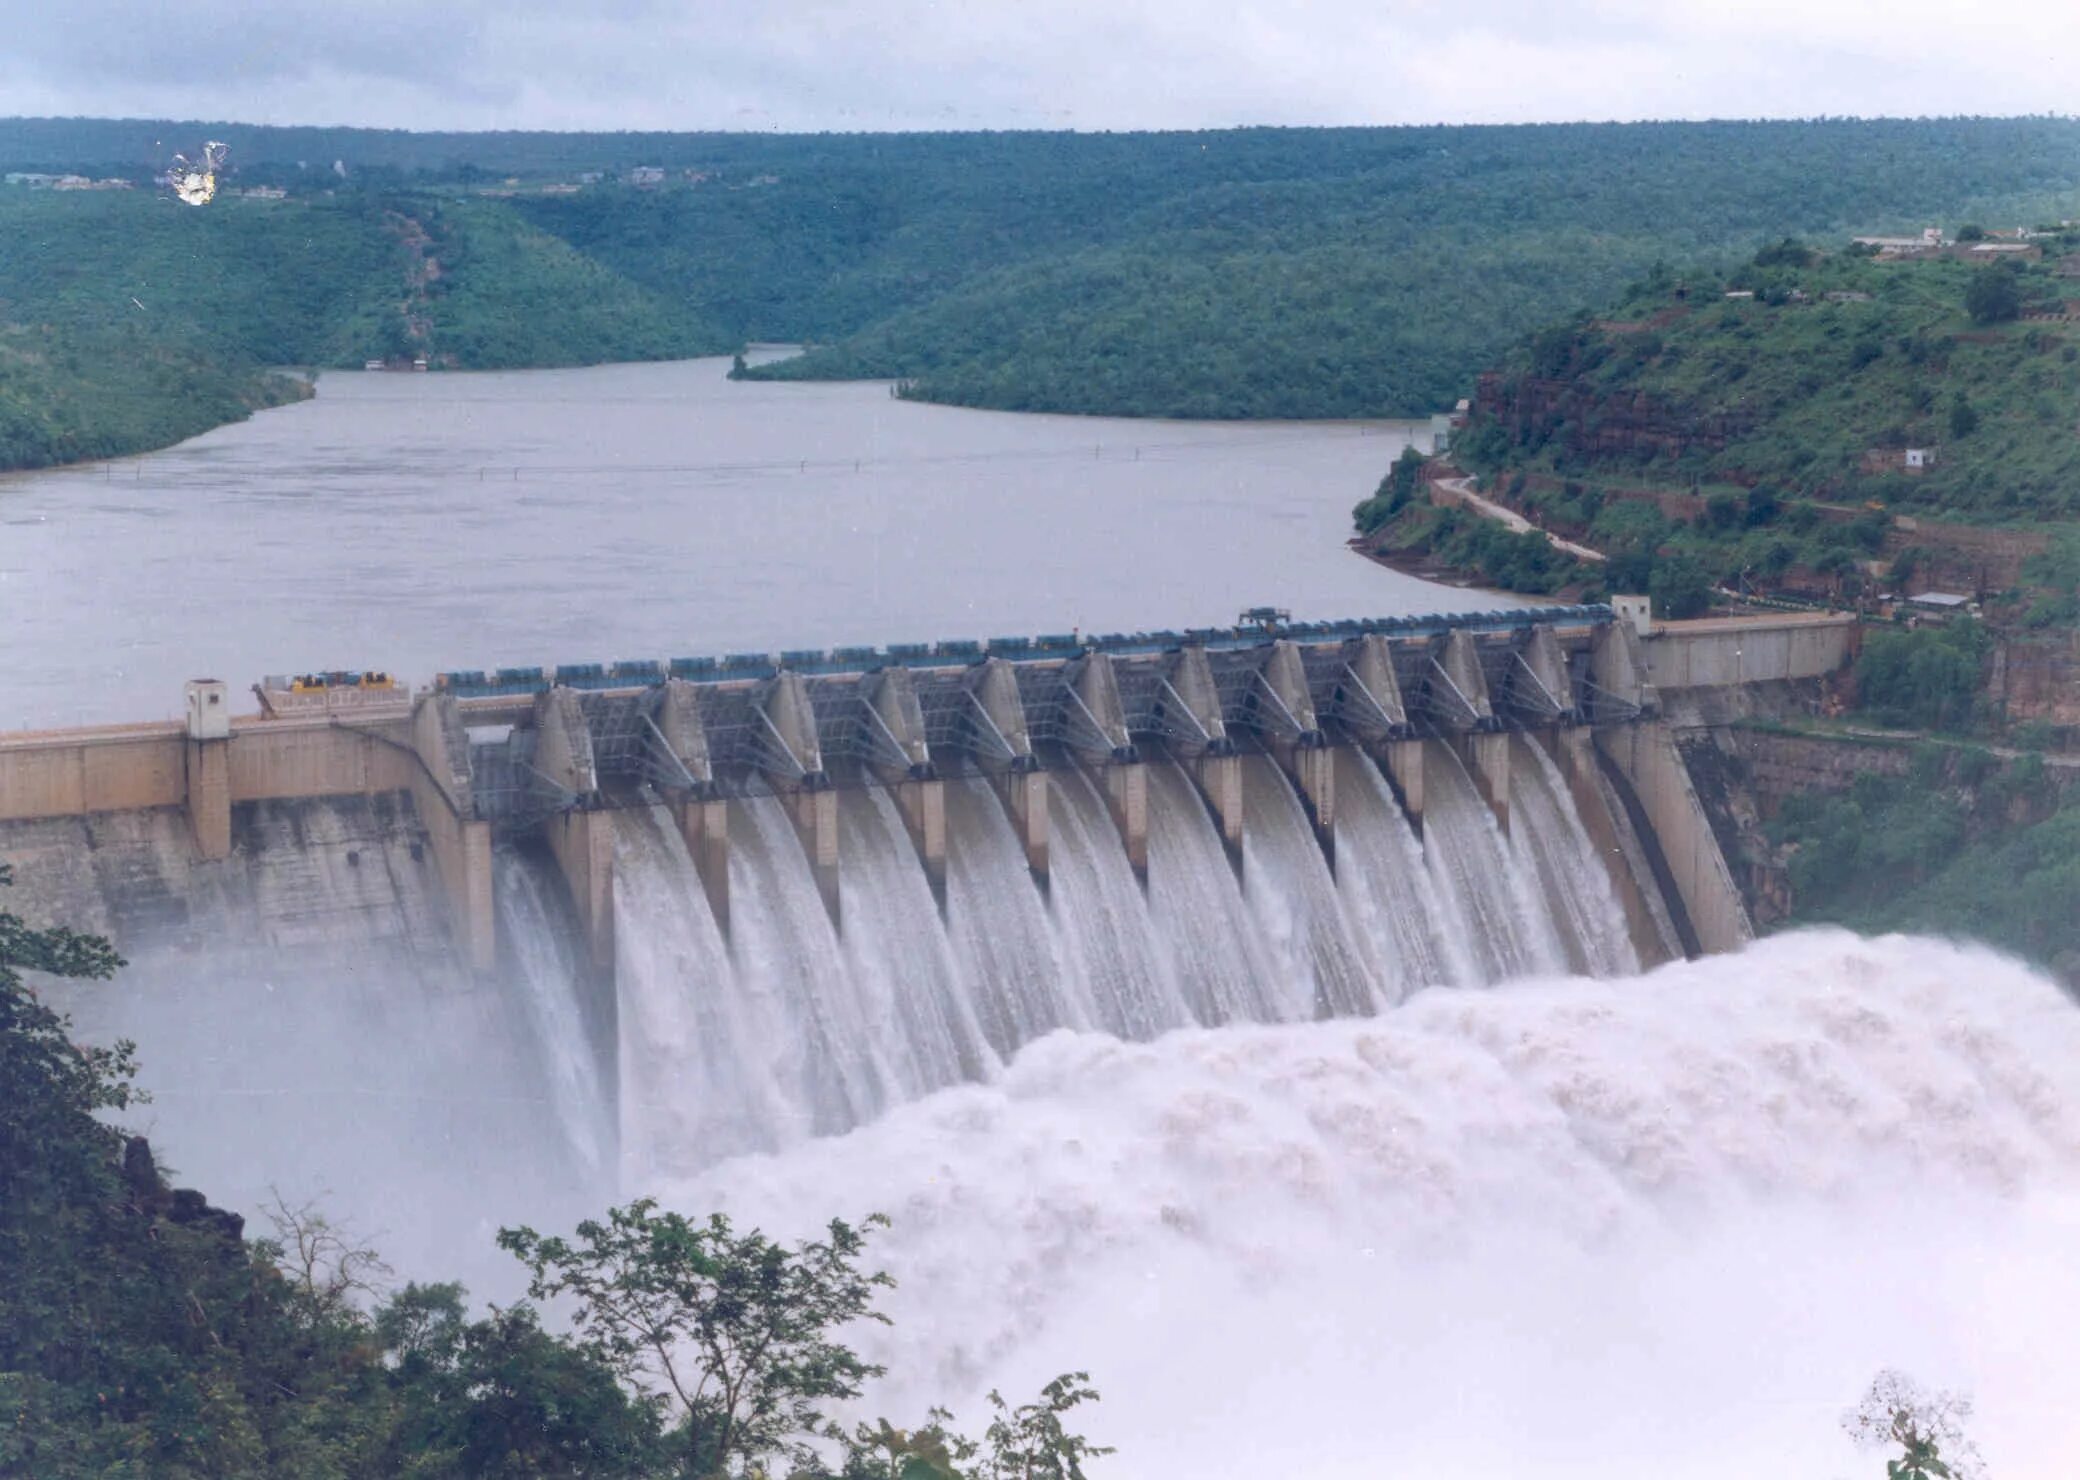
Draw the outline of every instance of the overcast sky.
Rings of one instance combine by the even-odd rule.
[[[2080,106],[2080,0],[1301,0],[1231,5],[1206,0],[374,0],[0,0],[0,114],[139,116],[440,128],[853,129],[1040,127],[1107,129],[1273,124],[2067,112]]]

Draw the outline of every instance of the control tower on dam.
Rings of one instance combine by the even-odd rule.
[[[386,675],[333,674],[255,684],[262,712],[237,716],[225,682],[191,681],[181,721],[0,735],[0,856],[15,863],[29,913],[111,933],[125,950],[193,921],[235,919],[267,940],[350,942],[366,931],[485,973],[499,960],[493,848],[515,843],[552,857],[592,968],[610,972],[616,959],[616,814],[638,807],[671,819],[707,911],[727,941],[747,872],[731,866],[733,820],[751,803],[782,808],[825,912],[841,934],[851,925],[840,796],[864,788],[887,795],[942,911],[954,852],[947,788],[986,782],[1043,896],[1054,870],[1052,816],[1070,776],[1101,798],[1120,856],[1147,889],[1151,868],[1151,769],[1182,772],[1238,877],[1251,867],[1250,767],[1275,766],[1333,877],[1355,826],[1339,802],[1350,785],[1385,786],[1422,849],[1433,848],[1429,803],[1444,767],[1455,798],[1469,782],[1500,836],[1512,837],[1529,766],[1543,807],[1552,785],[1611,872],[1611,886],[1641,961],[1734,948],[1751,932],[1734,884],[1662,715],[1662,689],[1718,688],[1823,675],[1847,661],[1855,639],[1852,619],[1797,617],[1652,625],[1640,603],[1309,624],[1258,611],[1233,628],[1095,636],[1068,634],[447,672],[414,691]],[[233,915],[194,908],[201,898],[239,901]]]

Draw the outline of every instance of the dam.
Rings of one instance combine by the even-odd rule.
[[[851,1128],[940,1087],[993,1078],[1022,1046],[1061,1027],[1145,1040],[1175,1028],[1370,1016],[1423,988],[1572,973],[1609,976],[1742,945],[1751,927],[1664,714],[1664,690],[1688,694],[1823,676],[1852,653],[1852,619],[1800,616],[1655,625],[1639,600],[1612,604],[1301,624],[1264,610],[1229,628],[1094,636],[1069,634],[446,672],[414,691],[389,681],[258,683],[261,713],[236,715],[226,682],[191,681],[182,720],[0,736],[0,856],[15,864],[25,914],[111,935],[147,982],[235,953],[304,959],[372,1013],[414,1012],[423,1032],[515,1067],[547,1131],[579,1162],[638,1178]],[[512,1134],[495,1108],[456,1106],[452,1136]],[[397,1095],[426,1097],[428,1075],[398,1071]]]

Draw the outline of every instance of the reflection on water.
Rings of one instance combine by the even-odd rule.
[[[1185,424],[976,412],[897,401],[880,385],[785,386],[727,382],[722,361],[471,375],[325,374],[318,397],[138,460],[0,479],[1,728],[147,717],[177,710],[181,679],[215,673],[239,690],[265,672],[328,666],[384,666],[422,681],[439,669],[1039,631],[1208,625],[1262,601],[1318,616],[1405,613],[1468,605],[1468,596],[1382,570],[1345,550],[1349,507],[1370,492],[1409,434],[1405,424]]]

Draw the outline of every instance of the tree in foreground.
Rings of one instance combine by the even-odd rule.
[[[1984,1480],[1985,1471],[1979,1454],[1962,1430],[1972,1411],[1971,1399],[1958,1394],[1926,1390],[1905,1374],[1889,1369],[1879,1373],[1857,1406],[1843,1415],[1842,1426],[1859,1448],[1899,1450],[1899,1458],[1887,1458],[1887,1480]]]
[[[1084,1372],[1064,1374],[1046,1385],[1038,1402],[1012,1407],[994,1390],[988,1395],[993,1417],[980,1443],[949,1430],[950,1413],[934,1408],[925,1427],[909,1433],[892,1428],[886,1421],[858,1427],[848,1442],[841,1480],[1088,1480],[1084,1462],[1113,1452],[1069,1431],[1062,1416],[1081,1404],[1099,1398]]]
[[[739,1235],[723,1214],[695,1221],[644,1199],[577,1226],[574,1240],[543,1236],[528,1227],[500,1230],[499,1243],[527,1264],[533,1299],[572,1298],[573,1322],[581,1342],[625,1380],[678,1413],[685,1474],[705,1476],[755,1469],[776,1456],[803,1467],[817,1458],[817,1441],[839,1438],[821,1405],[858,1396],[862,1382],[883,1372],[832,1337],[839,1328],[860,1320],[887,1322],[871,1305],[876,1291],[893,1283],[888,1275],[860,1270],[866,1230],[887,1225],[877,1214],[859,1228],[834,1219],[825,1238],[783,1247],[755,1231]]]
[[[856,1226],[833,1220],[823,1237],[784,1247],[757,1231],[739,1234],[725,1215],[692,1220],[645,1199],[579,1224],[572,1239],[544,1236],[527,1227],[501,1230],[498,1242],[527,1264],[533,1299],[569,1299],[579,1347],[645,1395],[653,1413],[679,1418],[667,1441],[670,1472],[686,1477],[763,1476],[777,1460],[799,1478],[834,1476],[847,1480],[1086,1480],[1085,1462],[1111,1452],[1068,1430],[1064,1415],[1098,1396],[1083,1372],[1065,1374],[1045,1386],[1038,1401],[1014,1407],[992,1391],[990,1424],[979,1442],[950,1429],[951,1414],[935,1408],[922,1428],[904,1432],[884,1420],[845,1432],[825,1411],[826,1404],[857,1399],[865,1381],[883,1374],[837,1338],[844,1328],[863,1321],[889,1323],[872,1302],[893,1280],[860,1268],[868,1233],[888,1224],[879,1214]]]

